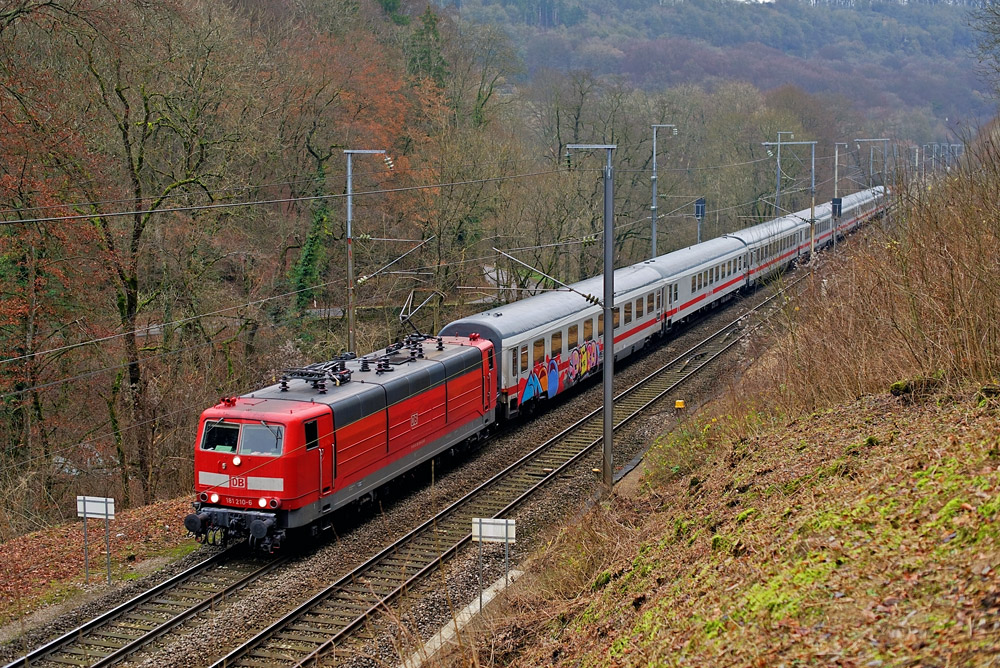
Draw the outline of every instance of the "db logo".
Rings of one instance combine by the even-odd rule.
[[[231,477],[230,482],[231,487],[245,489],[247,484],[245,477]]]
[[[410,420],[411,428],[413,428],[417,427],[418,423],[418,415],[419,414],[416,413],[412,414]]]

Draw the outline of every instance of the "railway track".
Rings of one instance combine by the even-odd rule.
[[[202,562],[121,605],[52,641],[9,664],[4,668],[48,668],[72,666],[94,668],[113,665],[207,609],[212,609],[237,591],[286,563],[290,556],[269,559],[256,555],[244,558],[239,555],[241,546],[235,546]]]
[[[510,512],[541,487],[601,446],[603,435],[603,410],[599,408],[552,438],[344,576],[216,662],[211,668],[257,668],[318,665],[320,658],[348,640],[371,616],[386,610],[388,604],[414,586],[441,563],[461,550],[471,539],[471,522],[473,517],[498,517]],[[752,330],[746,326],[751,315],[768,307],[785,292],[781,291],[615,397],[614,425],[616,430],[639,416],[742,339]]]

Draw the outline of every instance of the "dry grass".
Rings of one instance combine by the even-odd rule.
[[[881,226],[875,225],[849,254],[827,261],[832,270],[817,273],[810,288],[788,319],[790,334],[781,347],[747,375],[749,394],[774,398],[785,410],[809,408],[885,390],[894,381],[934,377],[954,384],[991,381],[1000,369],[1000,146],[988,137],[969,151],[974,167],[965,165],[941,182],[929,186],[916,182],[895,187],[900,204]]]

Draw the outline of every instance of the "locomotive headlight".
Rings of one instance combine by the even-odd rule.
[[[262,508],[266,508],[267,506],[267,499],[263,497],[261,497],[258,501],[258,505]]]
[[[241,459],[239,456],[235,456],[232,461],[234,466],[240,466],[241,464]]]
[[[212,493],[210,497],[211,504],[212,503],[218,503],[220,498],[218,493]]]

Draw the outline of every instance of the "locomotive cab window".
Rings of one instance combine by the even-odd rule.
[[[237,424],[226,424],[221,421],[206,421],[204,433],[201,446],[202,450],[210,450],[220,452],[235,453],[239,439],[240,426]]]
[[[239,448],[239,454],[250,455],[256,455],[277,456],[281,454],[283,438],[283,427],[263,423],[259,424],[243,424]]]
[[[305,423],[304,427],[305,431],[305,441],[307,450],[316,448],[319,444],[318,421],[314,420],[309,422]]]

